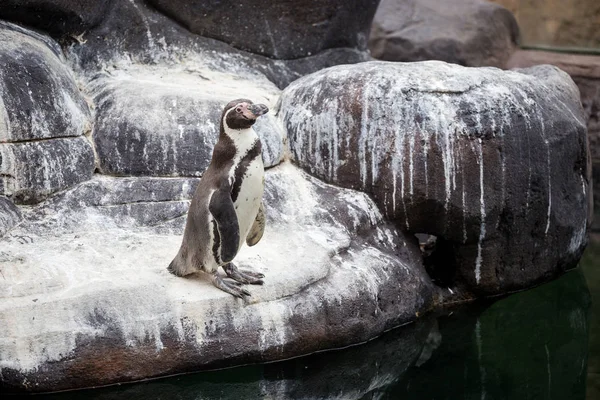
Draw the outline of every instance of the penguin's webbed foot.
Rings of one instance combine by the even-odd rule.
[[[229,278],[233,279],[233,280],[243,284],[255,284],[262,285],[263,283],[264,274],[259,273],[250,271],[242,270],[239,269],[231,262],[223,266],[223,268]]]
[[[221,290],[239,298],[243,298],[246,296],[250,296],[250,292],[241,287],[241,283],[224,279],[215,272],[212,276],[212,281],[213,285]]]

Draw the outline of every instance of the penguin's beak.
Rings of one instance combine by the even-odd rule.
[[[263,104],[253,104],[247,107],[247,109],[253,114],[254,118],[255,119],[267,113],[269,110],[267,106]]]

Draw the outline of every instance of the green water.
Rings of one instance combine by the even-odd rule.
[[[581,266],[587,281],[588,287],[592,297],[593,308],[592,309],[590,323],[589,346],[588,372],[587,379],[587,400],[596,400],[600,399],[600,235],[596,235],[596,240],[591,242],[586,251],[581,261]]]
[[[496,302],[478,303],[439,315],[425,317],[417,323],[394,330],[367,344],[333,352],[323,353],[283,362],[168,378],[150,382],[56,395],[34,397],[55,400],[78,399],[196,399],[200,400],[225,399],[417,399],[424,400],[503,399],[532,399],[580,400],[586,399],[595,399],[600,393],[600,319],[591,312],[591,300],[586,283],[587,278],[593,297],[600,293],[600,268],[596,268],[600,257],[600,243],[588,248],[581,268],[570,272],[559,279],[534,289],[507,297]],[[592,337],[590,354],[588,348],[588,333]]]

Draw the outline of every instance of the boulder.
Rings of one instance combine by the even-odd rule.
[[[110,388],[103,390],[85,391],[88,400],[105,400],[113,397],[139,399],[155,398],[158,392],[162,398],[184,400],[231,400],[268,398],[281,400],[302,399],[353,400],[375,398],[383,392],[387,392],[397,384],[401,384],[403,376],[427,350],[427,340],[430,335],[439,334],[435,318],[423,318],[415,323],[393,330],[370,342],[338,351],[323,352],[308,356],[278,362],[193,374]]]
[[[600,48],[600,32],[598,25],[600,18],[600,3],[596,0],[575,0],[549,1],[529,0],[525,1],[517,0],[489,0],[495,3],[501,4],[511,10],[517,18],[521,27],[522,37],[522,43],[527,46],[538,47],[572,49],[586,49],[594,50]]]
[[[580,97],[587,123],[591,160],[593,171],[594,209],[596,214],[592,226],[593,230],[600,231],[600,56],[558,53],[543,51],[521,50],[514,53],[508,63],[508,68],[523,68],[543,64],[549,64],[554,65],[568,73],[579,88]]]
[[[255,0],[228,2],[208,2],[200,0],[188,0],[177,2],[165,0],[147,0],[154,6],[182,24],[191,31],[202,36],[214,38],[228,43],[237,48],[254,53],[278,59],[294,59],[313,55],[325,49],[336,47],[356,48],[362,50],[366,49],[368,30],[380,0],[360,0],[351,2],[336,0],[278,0],[267,5]]]
[[[102,19],[110,0],[95,0],[91,1],[71,0],[4,0],[0,12],[0,19],[12,21],[33,27],[47,32],[54,36],[59,37],[66,35],[78,35],[98,24]]]
[[[482,0],[463,0],[447,2],[434,0],[383,0],[378,9],[372,25],[369,43],[371,54],[376,58],[389,61],[408,61],[439,60],[469,66],[491,66],[504,67],[511,54],[516,50],[519,33],[517,22],[511,12],[501,6]]]
[[[200,176],[209,164],[214,146],[218,139],[221,114],[225,104],[236,98],[246,97],[256,102],[264,103],[272,108],[279,93],[278,89],[266,79],[245,80],[236,75],[219,73],[206,69],[187,71],[158,68],[139,67],[127,71],[119,70],[106,77],[97,78],[90,84],[96,105],[96,121],[93,136],[101,173],[112,175],[181,176]],[[272,112],[256,121],[255,128],[262,140],[264,165],[268,167],[278,164],[283,157],[283,134]]]
[[[0,143],[0,194],[8,197],[17,204],[31,204],[39,202],[56,192],[65,189],[83,181],[90,179],[94,170],[94,153],[91,145],[85,137],[78,137],[74,138],[59,138],[47,140],[10,143]]]
[[[18,207],[7,198],[3,196],[0,196],[0,238],[4,235],[22,220],[22,215]]]
[[[63,235],[77,231],[86,226],[90,229],[122,230],[148,228],[152,233],[182,235],[187,209],[200,178],[166,178],[144,177],[126,177],[117,179],[96,173],[92,179],[82,183],[71,189],[54,196],[35,208],[33,216],[26,221],[26,229],[30,235],[46,235],[49,230],[55,235]],[[90,221],[99,221],[100,223],[90,227]],[[85,212],[81,211],[83,206]]]
[[[33,208],[22,223],[1,239],[0,319],[7,322],[0,325],[0,371],[4,390],[42,391],[94,386],[209,368],[275,360],[365,341],[392,327],[411,321],[433,306],[434,288],[421,264],[421,255],[416,243],[385,222],[373,201],[365,194],[324,184],[286,162],[267,171],[265,199],[267,227],[264,237],[255,247],[243,249],[236,259],[237,265],[266,273],[265,285],[249,287],[252,295],[246,303],[213,287],[204,275],[179,278],[167,273],[166,267],[179,248],[184,221],[177,205],[186,203],[193,190],[193,180],[181,178],[128,178],[98,177]],[[172,210],[150,223],[132,208],[145,206],[147,215],[159,210]]]
[[[90,112],[86,101],[80,92],[73,74],[67,66],[58,44],[48,37],[12,24],[0,21],[0,62],[3,66],[0,72],[0,195],[8,196],[13,202],[28,204],[39,202],[53,193],[90,178],[94,168],[94,157],[91,145],[82,135],[90,131]]]
[[[406,232],[431,234],[437,236],[437,248],[444,261],[435,274],[444,275],[448,286],[456,285],[479,295],[492,295],[522,289],[550,279],[575,266],[585,247],[590,189],[585,122],[576,86],[567,74],[554,67],[542,66],[519,72],[506,72],[490,68],[474,69],[434,61],[407,64],[375,62],[333,67],[307,76],[292,83],[282,92],[279,115],[286,129],[293,160],[310,173],[330,183],[370,193],[385,215]]]
[[[90,114],[88,106],[79,90],[72,72],[66,65],[59,46],[49,38],[11,24],[0,21],[0,85],[0,143],[73,136],[78,136],[90,129]]]
[[[296,30],[297,24],[280,24],[270,13],[271,23],[280,31],[277,36],[267,35],[264,26],[265,19],[253,14],[259,22],[240,26],[247,32],[236,37],[240,40],[256,43],[259,37],[277,41],[277,46],[283,51],[299,51],[298,55],[289,60],[280,60],[269,58],[258,51],[247,52],[222,41],[192,33],[178,22],[181,18],[196,15],[194,10],[188,8],[188,3],[161,2],[161,8],[140,0],[113,0],[105,11],[105,16],[98,25],[65,43],[65,49],[77,72],[92,79],[98,72],[118,66],[131,64],[160,65],[177,69],[183,64],[210,69],[216,72],[239,75],[245,78],[252,77],[267,78],[281,88],[303,75],[333,65],[360,62],[371,59],[365,48],[366,32],[378,0],[362,0],[356,4],[338,4],[337,7],[347,10],[332,19],[325,18],[320,28],[303,28],[302,35]],[[332,6],[319,1],[306,1],[314,5],[307,21],[316,18],[319,6],[329,10]],[[370,6],[369,10],[351,15],[350,10],[361,4]],[[273,10],[283,8],[290,1],[282,0],[272,4]],[[197,7],[216,7],[216,3],[201,2]],[[301,51],[297,45],[300,41],[308,46],[309,41],[315,42]],[[241,7],[239,2],[222,2],[233,8]],[[294,36],[294,46],[288,39]],[[214,24],[210,29],[214,33]],[[158,10],[164,10],[167,15]]]

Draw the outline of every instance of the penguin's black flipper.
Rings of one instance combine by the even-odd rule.
[[[220,246],[220,258],[222,262],[231,262],[237,253],[240,239],[239,227],[237,217],[232,199],[228,190],[217,190],[212,194],[209,205],[209,210],[216,222],[213,252],[218,251]]]

